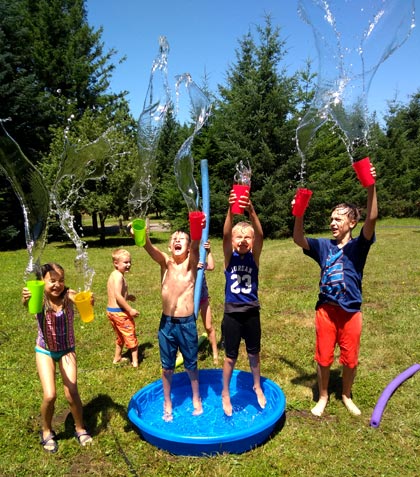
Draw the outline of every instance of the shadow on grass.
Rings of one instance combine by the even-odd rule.
[[[84,406],[83,410],[84,418],[87,428],[92,436],[98,435],[102,431],[108,429],[113,413],[117,412],[126,422],[125,431],[131,430],[127,415],[127,408],[113,401],[113,399],[108,395],[104,394],[100,394]],[[68,413],[65,422],[65,426],[64,437],[69,438],[74,436],[74,420],[72,414]]]
[[[138,363],[139,365],[144,361],[145,357],[145,350],[153,348],[154,345],[150,342],[146,342],[138,345]],[[132,362],[131,351],[129,350],[125,350],[122,355],[123,358],[129,359],[131,363]]]
[[[317,380],[317,374],[316,372],[308,374],[302,367],[284,357],[280,357],[280,360],[299,373],[299,375],[291,380],[292,385],[293,384],[304,386],[311,388],[313,401],[316,402],[319,400],[319,392]],[[328,390],[328,394],[330,395],[334,394],[337,400],[341,400],[342,390],[342,384],[341,371],[337,369],[332,369],[330,372],[330,376]]]

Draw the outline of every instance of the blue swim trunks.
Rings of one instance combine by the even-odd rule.
[[[198,342],[198,336],[196,323],[196,319],[194,314],[187,317],[173,317],[162,314],[158,335],[161,363],[163,369],[170,370],[175,369],[177,351],[179,349],[183,356],[185,369],[193,371],[197,370]]]

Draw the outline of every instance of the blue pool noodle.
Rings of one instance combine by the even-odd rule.
[[[420,364],[415,364],[408,368],[391,381],[386,387],[382,393],[373,411],[370,422],[371,427],[379,427],[383,412],[386,406],[388,401],[394,392],[404,381],[408,379],[420,370]]]
[[[206,225],[202,233],[202,237],[199,254],[199,261],[205,264],[206,256],[206,251],[203,245],[208,239],[210,218],[210,198],[208,168],[208,161],[204,159],[200,162],[201,168],[201,175],[202,197],[202,203],[203,211],[206,215]],[[198,318],[199,308],[204,272],[204,268],[198,269],[194,292],[194,312],[196,317]]]

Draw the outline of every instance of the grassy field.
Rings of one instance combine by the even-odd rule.
[[[75,325],[79,370],[79,387],[87,423],[94,436],[94,445],[86,449],[79,446],[73,436],[71,420],[59,377],[54,427],[59,437],[59,452],[50,456],[41,449],[38,439],[41,390],[34,362],[35,320],[21,307],[20,296],[28,256],[26,251],[1,253],[0,354],[0,370],[1,476],[145,476],[310,476],[365,477],[418,476],[420,460],[420,372],[401,385],[388,402],[379,427],[370,428],[369,421],[377,400],[388,383],[407,368],[420,361],[419,319],[420,315],[420,221],[387,220],[378,223],[376,244],[372,247],[365,270],[364,285],[364,322],[359,369],[353,389],[354,400],[362,410],[362,417],[352,418],[341,403],[341,380],[338,362],[332,368],[330,401],[323,418],[314,418],[309,412],[314,403],[316,377],[313,359],[314,333],[313,322],[319,272],[316,263],[304,256],[291,240],[265,241],[260,276],[260,298],[262,306],[262,374],[280,385],[287,398],[285,426],[258,448],[240,455],[228,454],[205,458],[174,456],[149,444],[136,433],[127,417],[127,406],[132,395],[139,389],[160,377],[159,351],[156,338],[161,308],[158,266],[128,237],[108,237],[106,247],[101,248],[96,240],[88,239],[89,265],[95,269],[93,288],[96,298],[94,322],[83,324],[77,317]],[[131,293],[136,294],[141,315],[137,321],[141,360],[139,368],[113,365],[114,336],[105,315],[107,278],[112,269],[111,252],[117,245],[131,250],[134,266],[127,278]],[[223,305],[223,276],[221,239],[213,238],[212,247],[216,261],[216,270],[207,274],[215,325],[219,336]],[[75,250],[71,243],[51,243],[44,250],[43,262],[54,260],[62,264],[67,272],[66,283],[75,289],[83,284],[74,267]],[[204,347],[199,356],[200,368],[214,368],[210,350]],[[153,232],[152,239],[160,247],[166,248],[168,234]],[[237,368],[249,371],[246,355],[242,346]],[[199,320],[199,333],[204,330]]]

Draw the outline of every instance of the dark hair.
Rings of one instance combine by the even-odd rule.
[[[49,262],[51,263],[47,263],[41,266],[41,277],[44,278],[47,273],[51,271],[59,271],[63,273],[64,273],[64,270],[62,266],[57,263],[53,262]]]
[[[350,218],[348,219],[354,220],[357,222],[359,221],[361,216],[360,211],[356,205],[349,203],[345,202],[337,205],[333,208],[331,212],[333,212],[338,209],[347,209],[346,215]]]
[[[189,232],[182,229],[176,229],[178,230],[174,230],[171,234],[171,238],[173,234],[177,233],[181,233],[185,234],[188,238],[188,241],[191,242],[191,240]]]
[[[57,263],[53,262],[49,262],[41,266],[41,275],[43,279],[47,273],[53,271],[58,272],[62,272],[64,275],[64,268],[60,265]],[[65,296],[69,288],[65,286],[61,295],[61,298]]]

